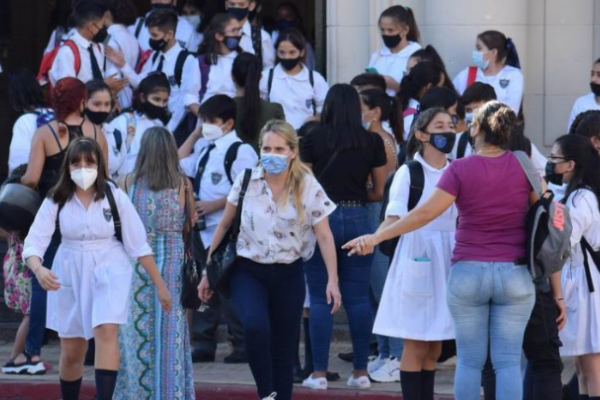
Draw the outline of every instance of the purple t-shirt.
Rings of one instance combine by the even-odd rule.
[[[517,158],[510,151],[496,158],[475,155],[452,162],[438,183],[438,188],[456,197],[456,203],[459,214],[456,242],[451,262],[466,261],[512,262],[525,256],[526,230],[525,222],[529,197],[532,188]]]

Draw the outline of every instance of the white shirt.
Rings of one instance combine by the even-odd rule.
[[[411,130],[411,129],[416,113],[414,114],[408,115],[403,118],[404,122],[404,141],[408,140]],[[418,111],[420,105],[419,101],[416,100],[411,98],[408,103],[407,110],[412,108]]]
[[[118,50],[123,53],[126,63],[132,66],[136,67],[140,56],[140,47],[135,37],[128,31],[126,26],[119,24],[113,24],[107,29],[110,37],[108,44],[111,47]],[[132,101],[133,91],[131,87],[127,86],[118,93],[118,99],[122,109],[126,109],[132,107]],[[119,69],[115,66],[112,66],[115,70]]]
[[[193,53],[197,52],[202,39],[200,35],[189,22],[179,16],[175,35],[178,42],[181,46]],[[149,42],[150,36],[148,27],[145,26],[145,21],[152,11],[151,11],[144,17],[138,17],[133,25],[128,27],[129,32],[135,37],[135,32],[141,18],[143,19],[141,30],[137,39],[141,48],[143,51],[150,50]]]
[[[184,49],[177,43],[165,53],[160,52],[153,63],[153,59],[156,54],[154,52],[144,66],[140,74],[136,74],[132,67],[127,63],[121,70],[123,74],[134,88],[138,88],[139,84],[150,72],[157,71],[159,66],[161,57],[164,57],[162,72],[167,76],[171,85],[171,91],[168,103],[168,108],[172,115],[167,127],[170,131],[174,131],[179,124],[186,112],[186,107],[195,104],[200,104],[199,95],[201,87],[200,78],[200,70],[197,58],[189,55],[184,63],[181,80],[181,86],[177,85],[175,77],[175,68],[178,56]]]
[[[36,113],[28,112],[18,118],[13,127],[13,131],[9,153],[8,164],[9,174],[18,167],[23,164],[28,164],[31,150],[32,142],[35,133],[38,128],[37,124],[38,116]],[[34,111],[40,113],[49,113],[54,114],[51,109],[43,108],[39,108]]]
[[[485,83],[493,86],[498,100],[510,106],[515,113],[519,113],[523,97],[524,85],[524,80],[523,75],[520,69],[506,65],[500,72],[493,76],[485,76],[482,70],[478,68],[475,81]],[[469,68],[466,68],[455,77],[453,83],[458,93],[462,95],[467,88],[468,80],[468,74]]]
[[[316,56],[312,45],[307,39],[306,44],[306,48],[305,50],[306,54],[305,58],[304,63],[310,70],[314,70],[317,68],[316,63]],[[271,40],[274,47],[276,44],[280,34],[280,30],[274,30],[271,35]],[[275,47],[275,53],[277,49]]]
[[[79,51],[79,56],[81,61],[79,73],[75,70],[75,56],[71,48],[67,46],[62,46],[58,52],[49,73],[50,81],[54,87],[58,80],[67,77],[74,77],[86,83],[93,79],[91,59],[88,48],[92,46],[92,42],[80,35],[76,30],[70,38],[76,44]],[[103,79],[118,72],[112,65],[106,65],[106,70],[104,70],[105,61],[104,50],[104,45],[93,43],[93,51],[99,67],[102,73]]]
[[[122,136],[123,144],[120,149],[125,153],[115,157],[113,166],[118,168],[116,173],[121,176],[131,173],[133,171],[140,149],[142,138],[147,129],[154,127],[163,127],[163,123],[158,120],[151,120],[146,115],[137,113],[123,113],[109,124],[110,133],[116,129],[119,130]],[[115,152],[114,145],[109,142],[109,171],[113,174],[110,163],[110,154]],[[127,146],[128,135],[133,135],[129,149]],[[112,139],[114,142],[114,135],[112,135]],[[107,141],[109,137],[107,134]]]
[[[303,195],[304,219],[302,225],[292,199],[286,205],[278,205],[274,202],[271,189],[264,179],[264,173],[262,167],[252,169],[252,175],[244,200],[240,231],[237,246],[237,255],[262,264],[290,264],[301,258],[305,261],[311,258],[314,253],[316,242],[316,237],[312,228],[334,211],[336,206],[328,197],[324,190],[313,175],[307,174],[305,178],[305,187]],[[239,174],[227,199],[230,204],[237,207],[244,174]]]
[[[391,76],[395,80],[400,83],[406,72],[408,61],[412,54],[421,48],[421,44],[414,42],[409,42],[409,45],[397,53],[392,53],[390,49],[384,46],[380,49],[372,54],[369,62],[368,67],[377,69],[379,74]],[[394,96],[398,92],[388,88],[387,92],[390,96]]]
[[[49,41],[45,50],[44,51],[44,55],[47,54],[52,51],[57,47],[57,40],[56,36],[58,32],[58,28],[57,28],[52,31]],[[59,45],[63,43],[72,36],[74,32],[76,32],[75,28],[73,28],[67,31],[63,31],[63,33],[61,37],[58,42],[58,46]]]
[[[315,114],[313,107],[313,100],[316,107],[316,114],[321,113],[326,96],[329,89],[329,86],[323,77],[317,72],[313,70],[314,84],[314,88],[310,83],[308,67],[303,66],[301,72],[295,75],[290,75],[286,73],[282,66],[279,64],[274,67],[272,87],[269,95],[268,90],[268,83],[270,70],[263,71],[260,87],[262,97],[272,102],[278,103],[282,105],[287,120],[295,129],[299,129],[307,120]]]
[[[569,132],[572,124],[575,119],[577,115],[583,112],[591,110],[600,110],[600,104],[597,102],[595,94],[591,92],[579,98],[575,101],[572,109],[567,126],[567,132]]]
[[[224,165],[226,154],[233,143],[241,141],[234,130],[214,142],[216,147],[210,152],[208,160],[201,179],[199,193],[195,193],[198,200],[205,201],[212,201],[221,199],[227,197],[232,187],[232,183],[228,179]],[[231,176],[233,180],[246,169],[254,167],[257,163],[258,157],[252,146],[245,144],[238,147],[237,156],[231,167]],[[224,208],[207,215],[206,216],[206,229],[200,232],[201,238],[204,246],[208,248],[211,243],[218,224],[221,219],[224,212]],[[204,147],[200,152],[194,153],[180,161],[181,168],[186,175],[193,179],[197,178],[196,177],[200,161],[206,153],[208,147]]]
[[[233,81],[232,75],[231,75],[233,63],[238,54],[235,51],[227,55],[219,55],[217,58],[217,65],[210,65],[206,92],[202,100],[202,103],[214,96],[219,94],[223,94],[233,98],[237,95],[237,90]]]
[[[275,63],[275,51],[274,46],[269,35],[265,30],[261,29],[262,56],[263,60],[263,68],[272,68]],[[244,51],[255,55],[255,51],[252,42],[251,29],[251,25],[248,19],[242,27],[242,36],[240,46]]]
[[[593,192],[587,189],[579,189],[570,195],[566,201],[566,205],[569,209],[572,226],[571,243],[572,251],[570,259],[570,267],[578,267],[584,265],[583,255],[579,244],[583,236],[594,249],[600,249],[600,213],[596,196]],[[593,261],[589,256],[590,267],[595,268]]]
[[[113,180],[117,181],[119,177],[119,171],[126,159],[127,151],[126,141],[127,139],[127,132],[118,131],[121,137],[121,143],[119,147],[117,145],[115,129],[111,124],[103,124],[102,129],[103,132],[107,141],[108,149],[108,163],[109,175]]]

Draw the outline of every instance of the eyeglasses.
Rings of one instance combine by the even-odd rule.
[[[571,160],[564,157],[549,155],[547,159],[554,164],[558,164],[567,162],[571,161]]]

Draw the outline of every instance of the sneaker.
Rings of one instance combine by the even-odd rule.
[[[328,383],[326,378],[325,377],[317,378],[313,378],[312,374],[309,376],[303,381],[302,386],[316,390],[326,390],[328,386]]]
[[[25,354],[26,360],[25,362],[17,364],[12,360],[8,361],[2,368],[2,372],[6,374],[17,375],[21,375],[25,374],[30,375],[41,375],[46,373],[46,369],[44,363],[41,361],[34,362],[29,355]]]
[[[348,352],[350,353],[339,353],[338,356],[341,360],[348,362],[353,362],[354,358],[354,353],[352,352]]]
[[[384,358],[380,355],[368,363],[367,369],[369,374],[373,373],[384,365],[388,359],[389,358]]]
[[[385,363],[381,367],[374,371],[369,373],[369,376],[372,381],[380,383],[385,383],[400,382],[400,362],[396,358],[392,357],[385,360]]]
[[[354,388],[361,389],[367,389],[371,387],[370,379],[366,376],[362,376],[358,378],[354,378],[354,375],[351,373],[347,383],[347,386]]]
[[[262,399],[263,400],[275,400],[276,398],[277,394],[278,393],[274,392],[273,393],[269,395],[269,396]]]

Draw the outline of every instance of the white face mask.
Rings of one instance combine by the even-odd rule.
[[[76,185],[82,189],[86,190],[94,184],[97,178],[98,172],[96,168],[81,168],[70,171],[71,178]]]
[[[224,135],[222,128],[224,125],[220,127],[216,125],[204,123],[202,126],[202,134],[205,139],[210,142],[216,141]]]
[[[188,15],[186,16],[182,16],[183,20],[184,19],[193,26],[194,30],[198,30],[197,29],[201,22],[201,16],[199,15]]]

